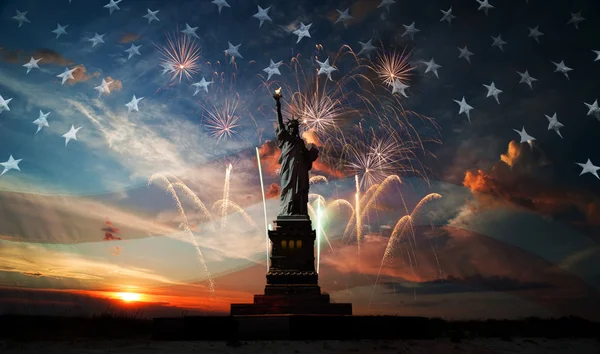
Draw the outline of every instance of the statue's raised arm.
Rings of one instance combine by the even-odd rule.
[[[276,106],[278,118],[278,126],[280,131],[286,130],[285,129],[285,127],[281,111],[281,104],[280,100],[282,96],[280,92],[279,88],[273,96],[276,102]]]

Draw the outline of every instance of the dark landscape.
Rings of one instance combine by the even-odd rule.
[[[261,353],[267,350],[271,353],[349,353],[353,352],[368,353],[570,353],[584,354],[600,352],[600,324],[576,317],[566,317],[550,319],[526,318],[515,320],[480,320],[451,321],[434,318],[390,316],[212,316],[189,316],[149,319],[133,316],[102,315],[90,317],[68,317],[1,315],[0,320],[0,351],[8,353],[119,353],[147,353],[151,352],[190,353]]]

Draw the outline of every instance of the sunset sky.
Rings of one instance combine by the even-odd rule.
[[[0,108],[0,162],[19,160],[18,169],[8,169],[0,178],[0,313],[87,315],[122,309],[154,316],[200,313],[228,314],[230,302],[247,302],[264,290],[266,269],[265,220],[256,152],[259,148],[269,225],[277,216],[279,186],[272,89],[283,85],[284,115],[292,111],[289,88],[301,84],[291,62],[299,63],[308,77],[326,82],[317,62],[328,58],[336,68],[328,85],[339,85],[345,94],[372,94],[380,98],[368,113],[349,113],[357,101],[344,102],[336,130],[358,151],[369,130],[383,141],[386,135],[373,114],[393,103],[417,113],[406,119],[425,147],[408,164],[386,169],[384,177],[398,174],[400,181],[384,182],[363,221],[360,254],[348,205],[355,207],[355,175],[359,175],[361,196],[375,183],[339,150],[331,149],[321,133],[304,129],[304,138],[323,151],[311,174],[318,177],[310,190],[328,202],[345,199],[323,211],[319,283],[335,302],[353,302],[354,314],[389,314],[460,318],[503,318],[575,315],[600,321],[600,180],[590,173],[580,174],[587,159],[600,166],[600,120],[585,107],[599,98],[600,60],[596,61],[599,4],[593,0],[557,1],[492,1],[487,16],[475,0],[396,1],[387,8],[378,0],[274,2],[263,25],[253,16],[262,2],[233,0],[220,11],[210,0],[144,1],[123,0],[111,15],[105,0],[7,1],[0,2],[0,95],[11,110]],[[336,61],[336,53],[346,45],[357,54],[370,38],[377,49],[360,59],[373,66],[381,55],[402,54],[411,68],[405,97],[379,81],[375,90],[344,81],[353,66],[346,57]],[[185,26],[198,27],[199,67],[191,79],[173,80],[171,73],[163,74],[160,49],[167,45],[167,34],[183,37]],[[237,103],[232,135],[223,134],[210,123],[210,111],[229,102]],[[412,214],[412,230],[390,241],[390,233],[402,216]],[[264,69],[271,61],[284,63],[268,81]],[[561,137],[547,125],[554,112],[562,124]],[[309,37],[299,38],[293,33],[302,24],[312,23]],[[469,121],[456,102],[464,97],[472,108]],[[194,85],[204,77],[215,82],[195,95]],[[227,44],[240,45],[241,57],[231,61]],[[39,112],[48,113],[48,125],[36,133]],[[536,80],[531,89],[519,79],[526,69]],[[500,89],[499,104],[484,86],[492,82]],[[524,127],[536,140],[522,143],[517,131]],[[133,96],[143,97],[136,112],[125,107]],[[73,126],[82,128],[66,146],[64,135]],[[437,78],[423,63],[433,58],[439,66]],[[553,63],[562,61],[572,69],[566,78]],[[77,68],[63,86],[58,75],[67,69]],[[25,65],[31,57],[43,59],[28,74]],[[339,13],[347,8],[353,19],[337,24]],[[221,211],[224,189],[229,190],[229,211]],[[111,82],[110,93],[97,94],[103,79]],[[431,193],[440,194],[417,210],[414,206]],[[579,10],[585,19],[576,26],[568,20]],[[473,54],[469,62],[458,56],[465,45]],[[498,33],[506,43],[502,50],[491,44]],[[543,34],[536,42],[528,29],[537,26]],[[450,23],[440,20],[451,6],[454,17]],[[96,46],[89,41],[96,33],[106,35]],[[131,45],[139,46],[140,55],[127,56]],[[148,10],[157,11],[158,21],[148,22]],[[413,21],[419,33],[403,35]],[[170,182],[180,202],[182,213],[168,188]],[[16,10],[28,14],[20,27]],[[67,30],[56,39],[57,22]],[[231,165],[230,180],[225,189],[226,168]],[[388,258],[382,259],[389,244],[395,245]]]

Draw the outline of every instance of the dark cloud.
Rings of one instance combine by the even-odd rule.
[[[447,294],[473,292],[485,292],[489,291],[498,292],[504,292],[524,290],[535,290],[550,289],[555,286],[549,283],[535,282],[534,281],[528,282],[518,280],[503,276],[486,276],[477,274],[465,277],[457,277],[450,275],[444,279],[415,283],[395,282],[385,283],[385,286],[397,294],[411,294],[415,291],[422,295]]]

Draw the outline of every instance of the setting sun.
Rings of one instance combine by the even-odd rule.
[[[140,301],[142,297],[141,294],[139,294],[128,292],[123,292],[121,293],[117,293],[116,296],[120,299],[126,302],[129,302]]]

